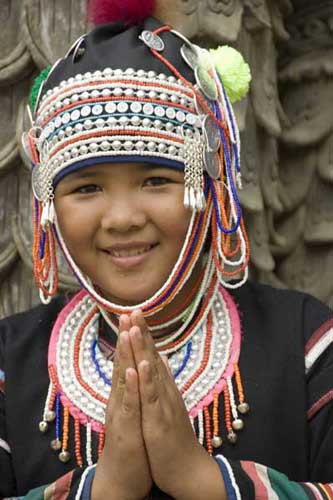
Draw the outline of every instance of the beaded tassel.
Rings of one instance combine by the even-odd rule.
[[[184,140],[184,163],[185,167],[184,172],[184,206],[194,211],[201,211],[205,209],[206,203],[203,189],[204,185],[203,176],[203,165],[202,161],[204,146],[200,135],[199,134],[192,137],[185,135]]]
[[[83,467],[83,462],[81,452],[81,444],[80,427],[80,423],[78,419],[74,419],[75,433],[75,453],[78,466],[81,468]]]
[[[230,443],[235,444],[237,441],[237,436],[233,430],[231,422],[231,415],[230,400],[228,388],[226,386],[223,392],[224,396],[225,416],[225,424],[227,432],[227,437]]]
[[[56,437],[51,443],[51,448],[55,451],[60,451],[62,447],[62,445],[60,435],[60,424],[61,426],[60,418],[61,420],[60,412],[61,414],[60,407],[60,395],[58,394],[57,393],[55,402],[56,414]]]
[[[203,414],[203,410],[199,410],[198,413],[198,439],[200,444],[203,445],[204,443],[204,427]]]
[[[105,442],[105,432],[100,432],[99,434],[98,451],[98,457],[100,458],[102,454],[104,448]]]
[[[69,409],[66,407],[64,407],[63,416],[63,431],[62,446],[62,450],[59,456],[60,461],[64,463],[68,462],[70,459],[70,454],[68,450],[69,436]]]
[[[92,454],[92,432],[91,423],[88,423],[86,427],[86,457],[88,466],[89,466],[93,465]]]
[[[215,392],[214,396],[213,407],[213,435],[212,444],[214,448],[218,448],[222,446],[222,439],[219,434],[219,394]]]
[[[205,431],[206,445],[208,453],[211,455],[213,454],[213,448],[211,434],[211,418],[210,416],[208,407],[204,407],[205,427]]]
[[[239,364],[235,364],[234,366],[235,374],[235,379],[238,391],[239,403],[238,407],[237,407],[239,412],[243,415],[247,414],[250,410],[250,406],[249,405],[245,400],[244,392],[240,372],[238,365]]]

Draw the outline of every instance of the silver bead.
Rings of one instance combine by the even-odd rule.
[[[167,145],[163,143],[160,143],[158,146],[158,151],[161,153],[165,153],[167,149]]]
[[[114,117],[109,117],[107,120],[108,125],[112,127],[114,127],[117,123],[117,119]]]
[[[179,122],[184,123],[186,119],[185,113],[182,111],[178,111],[176,114],[176,118]]]
[[[147,128],[149,128],[150,127],[152,122],[151,121],[149,118],[144,118],[142,122],[142,125]]]
[[[125,70],[125,74],[128,75],[132,76],[135,72],[136,71],[132,68],[128,68]]]
[[[116,112],[117,107],[115,103],[114,102],[110,102],[106,104],[105,109],[106,112],[112,114]]]
[[[81,156],[88,154],[88,147],[84,145],[82,145],[79,150],[80,151],[80,155],[83,155]]]
[[[47,432],[49,427],[47,422],[45,421],[41,421],[39,424],[39,429],[41,433],[45,433]]]
[[[92,106],[92,114],[96,116],[102,114],[103,112],[103,106],[99,104]]]
[[[100,96],[100,92],[98,90],[94,90],[91,92],[91,96],[96,99],[97,98],[101,97]]]
[[[108,89],[103,89],[102,92],[102,96],[105,97],[110,97],[111,93],[112,92]]]
[[[159,130],[163,127],[163,122],[159,120],[155,120],[153,124],[155,126],[153,127]]]
[[[174,128],[173,124],[169,122],[167,122],[166,127],[165,127],[168,132],[172,132]]]
[[[151,70],[152,71],[149,71],[147,75],[149,79],[155,78],[156,76],[156,72]]]
[[[109,77],[107,76],[112,76],[113,72],[114,71],[110,68],[105,68],[103,71],[103,75]]]
[[[78,109],[74,110],[71,114],[71,120],[74,121],[78,120],[81,116],[81,114],[79,110]]]
[[[123,95],[123,90],[120,88],[118,87],[113,90],[113,94],[118,97],[119,97]]]
[[[170,155],[176,155],[177,151],[176,147],[174,146],[170,146],[168,151]]]
[[[89,96],[90,98],[89,92],[85,91],[81,93],[80,98],[81,100],[85,100],[89,99]]]
[[[78,148],[73,148],[71,151],[71,157],[74,158],[78,157],[79,153],[79,152]]]
[[[146,103],[143,107],[143,113],[147,115],[152,115],[154,112],[154,108],[152,104],[148,103]]]
[[[161,106],[157,106],[154,111],[155,115],[159,117],[164,117],[165,115],[165,109]]]
[[[61,119],[63,124],[65,124],[69,123],[70,119],[71,118],[70,113],[67,112],[63,114]]]
[[[89,151],[90,149],[91,153],[95,153],[97,152],[99,148],[98,149],[98,144],[96,143],[91,143],[89,146]]]
[[[51,444],[51,448],[55,451],[60,451],[62,447],[62,443],[61,443],[60,439],[56,439],[52,441],[51,440],[50,446]]]
[[[111,146],[109,142],[108,141],[104,141],[101,143],[101,147],[103,151],[109,151]]]
[[[243,429],[244,427],[244,423],[242,419],[236,419],[232,422],[232,426],[235,431],[239,431]]]
[[[142,104],[138,102],[133,102],[132,104],[131,102],[130,108],[133,113],[140,113],[142,110]]]
[[[114,70],[114,75],[117,76],[122,76],[123,74],[123,70],[122,70],[118,68],[119,69]]]
[[[71,160],[71,156],[69,152],[65,152],[64,154],[64,158],[66,162],[67,161]]]
[[[146,93],[142,90],[138,90],[137,93],[137,97],[140,98],[144,98],[146,97]]]
[[[105,121],[101,118],[100,118],[95,121],[97,122],[95,122],[97,127],[99,128],[103,128],[105,124]]]
[[[56,413],[53,411],[48,411],[45,416],[45,421],[49,423],[54,421],[56,417]]]
[[[170,107],[168,108],[167,108],[166,112],[166,116],[170,119],[172,120],[175,119],[176,115],[176,112],[174,108]]]
[[[155,143],[151,141],[151,142],[148,143],[148,147],[147,145],[149,151],[154,152],[156,149],[156,145]]]
[[[83,128],[83,127],[82,123],[77,123],[75,126],[75,132],[79,133],[82,132]]]
[[[124,145],[124,149],[127,151],[131,151],[133,148],[133,142],[131,141],[125,141]]]
[[[159,97],[161,99],[159,100],[166,101],[168,100],[168,95],[165,93],[161,93]]]
[[[63,106],[67,106],[71,104],[70,100],[69,98],[65,98],[63,102]]]
[[[137,116],[132,116],[130,120],[133,125],[135,126],[139,126],[141,122],[141,119]]]
[[[228,440],[231,444],[235,444],[237,441],[237,435],[232,431],[231,430],[228,434],[227,438]]]
[[[63,463],[67,463],[70,459],[70,453],[67,451],[62,451],[59,455],[59,460]]]
[[[130,120],[129,119],[127,116],[121,116],[119,120],[120,124],[123,126],[127,126]]]
[[[79,95],[77,94],[73,94],[71,97],[71,102],[74,103],[78,102],[79,100]]]
[[[157,92],[155,91],[149,91],[148,95],[150,99],[156,99],[157,97]]]
[[[220,448],[222,446],[223,442],[222,438],[219,436],[214,436],[212,440],[212,444],[214,448]]]
[[[74,129],[70,126],[68,126],[67,128],[66,126],[65,133],[68,137],[69,136],[72,134],[73,130]]]
[[[248,403],[244,402],[238,405],[238,411],[243,415],[247,414],[250,410],[250,407]]]
[[[132,97],[134,94],[134,90],[130,88],[126,89],[124,93],[125,93],[125,96],[130,97]]]
[[[139,151],[144,151],[145,147],[145,143],[142,141],[138,141],[136,144],[135,148]]]

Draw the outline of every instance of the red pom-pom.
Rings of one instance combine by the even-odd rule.
[[[139,24],[147,18],[153,15],[155,7],[155,0],[90,0],[88,12],[89,19],[97,26],[103,24],[112,22],[121,21],[128,25],[134,25]]]

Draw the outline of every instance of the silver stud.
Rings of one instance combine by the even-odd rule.
[[[71,154],[69,152],[65,152],[64,155],[64,159],[66,162],[70,160],[71,160]]]
[[[79,100],[79,95],[77,94],[73,94],[71,97],[71,102],[74,103],[78,102]]]
[[[171,83],[175,83],[177,81],[175,77],[173,76],[169,76],[168,78],[168,82]]]
[[[162,81],[168,80],[167,79],[167,78],[165,74],[161,73],[158,75],[158,79]]]
[[[103,71],[103,75],[107,77],[112,76],[113,72],[114,71],[110,68],[105,68]]]
[[[170,119],[172,120],[175,119],[176,115],[176,112],[174,108],[170,107],[166,109],[166,116]]]
[[[126,116],[121,116],[119,120],[119,123],[123,126],[127,126],[129,122],[129,118]]]
[[[119,151],[121,149],[122,145],[120,141],[113,141],[111,145],[112,145],[112,147],[115,151]]]
[[[78,148],[73,148],[71,151],[71,157],[74,158],[78,157],[79,153],[79,152]]]
[[[158,151],[161,153],[165,153],[167,149],[167,145],[163,143],[160,143],[158,146]]]
[[[78,109],[74,110],[71,114],[71,120],[74,121],[78,120],[80,118],[81,114],[79,110]]]
[[[89,149],[91,153],[95,153],[97,152],[99,148],[98,149],[98,144],[96,143],[92,143],[89,145]]]
[[[56,117],[55,121],[55,125],[57,129],[58,128],[61,127],[62,123],[62,121],[60,117],[58,117],[60,116]]]
[[[90,98],[89,92],[85,91],[81,93],[80,98],[81,100],[85,100],[89,99],[89,96]]]
[[[103,151],[109,151],[111,147],[110,143],[108,141],[104,141],[101,143],[101,147]]]
[[[146,93],[142,90],[138,90],[137,92],[137,96],[139,99],[144,98],[146,97]]]
[[[128,75],[132,76],[135,72],[136,71],[132,68],[128,68],[125,70],[125,74]]]
[[[150,128],[150,127],[152,123],[150,119],[146,118],[144,118],[142,122],[143,126],[146,128]]]
[[[156,149],[156,144],[154,142],[150,141],[147,146],[149,151],[154,152]]]
[[[154,111],[156,116],[160,117],[164,117],[165,115],[165,109],[161,106],[157,106]]]
[[[90,79],[92,75],[92,73],[91,72],[87,72],[84,74],[84,78],[86,79]]]
[[[47,422],[45,421],[41,421],[39,424],[39,429],[41,433],[45,433],[47,432],[49,427]]]
[[[74,83],[75,81],[74,77],[70,77],[68,80],[68,84],[70,84],[70,85]]]
[[[160,100],[165,101],[169,100],[168,99],[168,95],[165,93],[161,93],[159,96]]]
[[[171,102],[176,103],[178,103],[179,100],[177,96],[173,94],[172,96],[171,94],[171,99],[170,97]]]
[[[168,152],[169,154],[173,156],[176,155],[177,151],[176,147],[174,146],[170,146]],[[215,372],[214,375],[215,377]]]
[[[103,106],[99,104],[92,106],[92,114],[96,116],[97,116],[103,113]]]
[[[118,69],[114,70],[114,75],[117,76],[121,76],[123,75],[123,71],[121,69]]]
[[[83,145],[80,148],[80,155],[84,156],[88,154],[89,151],[87,146]]]
[[[62,451],[59,455],[59,460],[63,463],[67,463],[70,459],[70,453],[66,451]]]
[[[82,123],[77,123],[75,126],[75,132],[80,133],[82,132],[83,128],[83,127]]]
[[[147,75],[149,79],[152,79],[156,77],[156,72],[152,70],[150,70]]]
[[[186,119],[187,123],[193,126],[194,125],[195,125],[197,117],[194,114],[190,113],[188,115],[187,113]]]
[[[239,431],[243,429],[244,427],[244,423],[242,419],[236,419],[232,422],[232,426],[235,431]]]
[[[137,116],[132,116],[130,120],[133,125],[135,126],[139,126],[141,122],[141,119]]]
[[[75,80],[78,81],[82,81],[83,77],[83,75],[82,74],[78,74],[75,76]]]
[[[123,90],[120,88],[118,87],[113,90],[113,94],[118,97],[119,97],[123,95]]]
[[[184,123],[186,119],[186,116],[184,112],[182,111],[178,111],[176,114],[176,118],[179,122]]]
[[[100,70],[96,70],[93,74],[94,79],[95,78],[99,78],[102,77],[102,72]]]
[[[69,123],[69,122],[71,118],[70,113],[64,113],[62,116],[62,123],[65,124]]]
[[[120,113],[126,113],[128,111],[129,105],[125,102],[120,102],[117,106],[117,111]]]
[[[222,438],[219,436],[214,436],[212,440],[212,444],[214,448],[220,448],[222,446],[223,442]]]
[[[132,104],[131,102],[130,108],[133,113],[140,113],[142,110],[142,104],[138,102],[133,102]]]
[[[132,97],[134,94],[134,90],[130,88],[127,88],[124,93],[125,93],[125,96],[130,97]]]
[[[111,114],[115,113],[117,108],[115,103],[114,102],[110,102],[106,104],[105,109],[106,112]]]
[[[147,115],[152,115],[154,112],[154,108],[152,104],[148,103],[146,103],[143,107],[143,113]]]
[[[165,127],[168,132],[172,132],[174,128],[174,125],[172,124],[173,123],[167,122]]]
[[[99,128],[103,128],[105,124],[105,120],[101,118],[100,118],[95,121],[97,122],[95,122],[97,127]]]
[[[135,146],[135,148],[139,151],[144,151],[145,147],[145,143],[142,141],[138,141]]]
[[[67,128],[66,126],[65,133],[67,137],[68,135],[68,137],[72,134],[73,130],[74,129],[70,126],[68,126]]]
[[[234,433],[236,432],[230,431],[227,436],[228,441],[232,444],[236,444],[237,440],[237,435]]]
[[[114,127],[117,123],[117,119],[114,117],[109,117],[107,120],[107,124],[112,127]]]
[[[83,125],[85,130],[89,130],[93,127],[93,123],[92,120],[86,120]]]
[[[133,142],[131,141],[125,141],[124,145],[124,149],[127,151],[131,151],[133,148]]]
[[[156,99],[157,97],[157,92],[155,91],[149,91],[148,95],[150,99]]]
[[[137,76],[141,78],[145,76],[145,71],[141,69],[137,71]]]
[[[163,127],[163,125],[162,121],[159,120],[155,120],[153,125],[155,126],[153,127],[159,130]]]
[[[65,98],[63,102],[64,107],[65,106],[69,106],[71,103],[69,98]]]
[[[62,447],[62,443],[61,443],[60,439],[56,439],[52,441],[51,440],[50,446],[51,444],[51,448],[55,451],[60,451]]]
[[[109,97],[110,97],[111,93],[112,92],[108,89],[103,89],[101,95],[102,93],[102,96],[106,98]]]
[[[248,403],[244,402],[238,405],[238,410],[241,414],[245,415],[246,414],[250,411],[250,407]]]

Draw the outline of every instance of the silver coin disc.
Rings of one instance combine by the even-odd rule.
[[[221,169],[220,160],[218,154],[214,152],[205,150],[204,155],[204,161],[205,169],[210,177],[216,180],[220,178],[221,173]]]
[[[151,49],[161,52],[165,49],[165,45],[162,39],[157,35],[150,31],[146,30],[144,30],[139,37],[140,41],[141,40]]]

